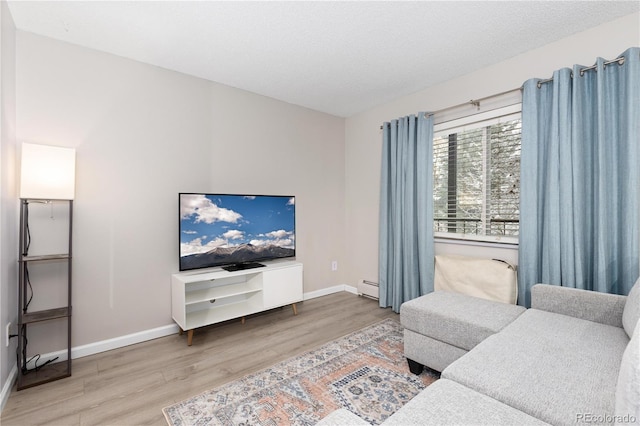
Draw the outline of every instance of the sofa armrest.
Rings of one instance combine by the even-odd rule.
[[[613,326],[622,327],[622,316],[627,297],[624,296],[545,284],[537,284],[532,287],[531,293],[532,297],[532,308],[565,315]]]

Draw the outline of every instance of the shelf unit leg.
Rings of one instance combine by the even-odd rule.
[[[245,318],[244,315],[241,319],[241,324],[243,324],[244,326],[245,322]]]
[[[194,331],[195,330],[191,329],[187,331],[187,344],[188,346],[192,346],[193,337]]]
[[[294,315],[297,315],[297,308],[296,303],[293,303],[292,306],[292,310],[293,308]]]
[[[184,332],[184,331],[180,326],[179,328],[179,335],[182,336]]]

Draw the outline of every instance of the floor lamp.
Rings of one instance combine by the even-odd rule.
[[[75,195],[75,149],[69,148],[23,143],[22,150],[20,176],[20,200],[19,275],[18,346],[17,362],[19,371],[17,385],[19,390],[67,377],[71,375],[71,325],[72,241],[73,200]],[[31,233],[29,229],[29,203],[50,204],[57,201],[67,201],[69,208],[68,237],[68,252],[40,255],[30,255]],[[50,307],[46,309],[35,309],[30,305],[34,296],[34,288],[29,277],[29,264],[48,264],[54,262],[67,262],[67,280],[66,305]],[[55,321],[67,320],[66,360],[55,362],[64,355],[50,357],[40,361],[40,355],[28,356],[27,346],[28,342],[27,333],[28,326]]]

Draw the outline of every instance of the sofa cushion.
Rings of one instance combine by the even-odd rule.
[[[625,305],[622,318],[623,326],[629,337],[633,335],[636,326],[640,318],[640,278],[638,278],[628,295]]]
[[[440,379],[426,388],[385,421],[383,425],[396,425],[400,426],[409,425],[431,425],[435,426],[446,425],[545,425],[545,423],[511,407],[450,380]]]
[[[442,377],[456,381],[546,422],[559,425],[586,422],[589,414],[614,415],[616,383],[623,353],[629,341],[625,331],[621,328],[549,312],[530,309],[498,333],[488,338],[443,371]]]
[[[482,299],[466,295],[441,291],[437,291],[409,301],[402,304],[400,315],[401,323],[405,328],[466,350],[470,350],[487,337],[499,331],[525,311],[525,307]]]
[[[630,419],[633,418],[640,422],[640,326],[640,322],[636,325],[632,338],[624,352],[619,372],[616,393],[616,403],[615,408],[616,422],[621,424],[626,423],[631,423]]]

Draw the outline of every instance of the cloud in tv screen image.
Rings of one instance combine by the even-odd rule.
[[[252,262],[291,257],[295,257],[295,197],[290,196],[209,194],[181,193],[179,197],[180,223],[180,271],[218,266],[247,264]]]

